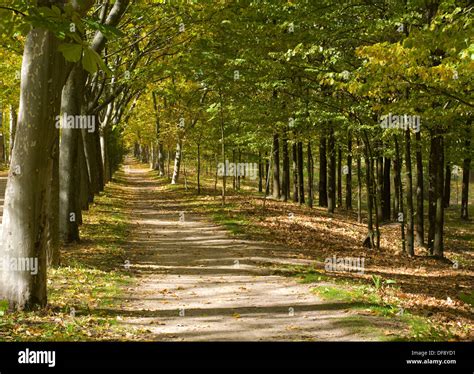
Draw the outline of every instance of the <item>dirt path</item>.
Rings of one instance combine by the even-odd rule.
[[[279,251],[286,250],[267,246],[263,243],[244,241],[233,238],[224,230],[207,219],[187,213],[181,202],[169,196],[170,192],[159,190],[159,182],[151,176],[149,171],[128,160],[125,166],[127,185],[132,198],[128,203],[131,210],[131,233],[126,246],[131,271],[138,277],[139,283],[122,302],[122,323],[147,330],[145,340],[253,340],[369,340],[380,339],[373,332],[369,335],[355,332],[348,319],[351,315],[343,303],[330,303],[320,300],[310,292],[311,285],[301,284],[291,278],[272,275],[262,266],[262,262],[280,262]],[[381,321],[374,317],[366,317],[374,320],[367,322],[373,327],[379,325],[386,328],[387,321]],[[184,221],[180,222],[179,211],[184,211]]]

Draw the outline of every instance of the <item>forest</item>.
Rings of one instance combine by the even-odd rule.
[[[0,0],[0,192],[2,208],[0,258],[0,341],[472,341],[474,322],[474,209],[472,161],[474,153],[473,109],[474,33],[474,6],[470,0],[135,0]]]

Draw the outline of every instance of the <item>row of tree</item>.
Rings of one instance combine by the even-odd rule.
[[[0,7],[1,55],[0,71],[2,107],[18,113],[15,134],[10,135],[12,147],[4,211],[2,257],[37,257],[41,271],[36,275],[3,270],[0,281],[0,295],[16,308],[29,308],[46,303],[46,266],[59,263],[60,242],[78,241],[82,213],[105,186],[127,148],[177,184],[186,159],[196,163],[199,189],[202,169],[218,177],[217,162],[256,162],[259,166],[258,189],[280,199],[311,205],[318,203],[332,213],[337,205],[351,210],[356,196],[359,222],[366,216],[368,231],[365,246],[379,248],[381,222],[394,219],[400,222],[404,251],[413,256],[416,242],[427,246],[434,256],[443,257],[444,216],[452,168],[462,166],[462,218],[467,219],[470,162],[472,155],[472,77],[474,50],[472,39],[472,7],[467,0],[321,0],[317,2],[266,1],[162,1],[88,0],[80,1],[14,0]],[[93,131],[55,126],[58,114],[90,117],[96,125]],[[228,178],[222,175],[222,201],[225,205]],[[238,190],[242,179],[235,175],[231,183]],[[424,200],[428,200],[428,212],[424,211]]]

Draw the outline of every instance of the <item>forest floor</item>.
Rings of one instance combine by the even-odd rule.
[[[439,262],[428,258],[418,249],[419,256],[410,259],[397,252],[398,225],[382,226],[382,250],[378,252],[361,247],[366,227],[356,222],[351,214],[337,212],[331,217],[321,209],[267,200],[264,208],[262,199],[244,188],[238,193],[230,189],[226,207],[222,208],[218,192],[212,189],[212,180],[204,178],[204,188],[199,196],[188,178],[187,186],[170,184],[147,167],[129,158],[84,216],[81,228],[82,241],[63,248],[62,266],[49,271],[49,302],[47,308],[33,313],[2,313],[0,304],[0,340],[144,340],[151,341],[228,340],[288,340],[292,341],[383,340],[470,340],[473,332],[472,287],[474,276],[472,258],[472,222],[447,228],[447,247],[456,249],[446,253],[452,261]],[[364,272],[329,272],[324,269],[324,258],[333,257],[364,257]]]

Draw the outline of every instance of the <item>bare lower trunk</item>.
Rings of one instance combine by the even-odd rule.
[[[78,137],[81,136],[81,130],[64,126],[61,132],[60,153],[60,238],[63,242],[71,242],[79,240],[78,222],[81,210],[77,203],[76,195],[79,185],[78,160]],[[82,65],[76,64],[70,74],[63,90],[61,104],[61,118],[64,119],[63,115],[74,116],[81,115],[83,79]]]
[[[308,142],[307,147],[307,164],[308,186],[308,206],[312,208],[313,206],[313,162],[311,146],[311,142]]]
[[[48,238],[50,197],[54,146],[58,131],[54,125],[56,116],[59,112],[60,93],[62,82],[63,59],[57,53],[57,40],[52,33],[35,27],[29,33],[26,39],[23,55],[18,125],[7,184],[5,198],[2,229],[3,233],[0,249],[0,259],[7,260],[8,266],[4,267],[0,273],[0,298],[8,301],[10,309],[28,309],[45,305],[47,301],[46,282],[47,244]],[[27,261],[34,266],[26,270],[13,265]]]
[[[329,134],[328,141],[329,162],[328,173],[328,212],[333,213],[335,208],[336,198],[336,156],[335,147],[334,130],[331,129]]]
[[[319,182],[318,186],[319,198],[319,207],[327,207],[328,203],[327,188],[327,158],[326,141],[326,137],[324,131],[321,135],[319,146]]]
[[[411,144],[410,139],[411,137],[409,128],[405,132],[405,146],[406,178],[407,194],[406,192],[407,200],[406,219],[407,225],[406,234],[407,252],[409,256],[414,256],[414,231],[413,202],[412,179],[411,151]]]
[[[273,197],[276,199],[280,199],[281,195],[280,190],[280,170],[279,143],[279,137],[277,133],[276,132],[273,136]]]
[[[421,136],[420,132],[416,132],[416,168],[417,172],[416,181],[416,208],[417,206],[415,217],[415,240],[418,245],[424,245],[424,194],[423,187],[424,189],[423,172],[422,152],[421,145]]]
[[[293,202],[298,202],[298,177],[297,156],[297,144],[295,141],[292,145],[292,154],[293,174]]]
[[[357,212],[358,222],[362,224],[362,176],[361,157],[359,153],[358,152],[357,159],[357,183],[358,187],[357,206]],[[360,150],[360,142],[358,138],[357,140],[357,145]]]
[[[11,160],[13,149],[15,137],[17,126],[17,115],[15,107],[16,106],[10,105],[10,110],[9,117],[10,115],[9,132],[10,137],[9,152],[9,160]]]
[[[463,168],[461,202],[461,219],[465,220],[469,219],[468,209],[469,191],[470,173],[471,159],[472,148],[471,150],[471,127],[472,121],[470,120],[466,123],[465,151],[467,155],[463,161]]]
[[[180,138],[177,143],[175,157],[174,168],[172,177],[171,184],[177,184],[178,182],[180,170],[182,151],[182,142]]]
[[[346,182],[346,194],[345,199],[346,209],[348,210],[352,210],[352,136],[349,132],[348,137],[348,142],[347,144],[348,148],[347,159]]]
[[[443,240],[444,234],[444,201],[443,196],[444,178],[444,142],[442,134],[437,134],[435,141],[436,141],[436,151],[437,159],[436,166],[435,195],[436,207],[434,236],[433,245],[433,255],[442,258],[444,255],[444,244]]]
[[[287,201],[290,196],[290,170],[288,149],[288,145],[287,132],[285,128],[283,135],[282,153],[283,161],[283,167],[282,190],[282,197],[283,201]]]

